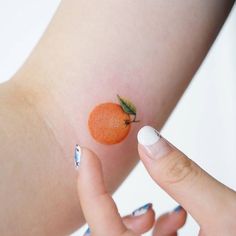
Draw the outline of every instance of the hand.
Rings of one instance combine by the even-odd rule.
[[[235,222],[236,214],[236,192],[222,184],[212,177],[197,165],[158,134],[158,132],[151,127],[145,126],[138,132],[138,139],[139,143],[138,148],[141,159],[149,173],[156,183],[159,185],[187,210],[200,225],[200,231],[199,235],[204,236],[226,236],[236,235],[236,226]]]
[[[140,157],[152,178],[158,184],[186,209],[197,221],[201,227],[200,236],[211,235],[218,236],[227,235],[235,235],[236,229],[234,222],[236,212],[235,208],[236,196],[235,192],[217,181],[164,139],[153,128],[145,126],[139,132],[138,137],[139,143],[138,148]],[[124,236],[138,235],[145,232],[150,229],[153,221],[154,214],[150,208],[144,215],[134,217],[130,216],[126,217],[132,222],[128,225],[125,218],[121,219],[115,204],[110,195],[106,192],[103,180],[102,169],[100,162],[96,155],[87,149],[83,149],[79,170],[78,179],[78,189],[81,205],[86,219],[91,229],[92,235],[98,236],[111,235],[126,235]],[[160,217],[156,223],[153,234],[154,236],[169,235],[176,235],[179,228],[184,224],[186,216],[185,212],[182,208],[179,212],[175,212]]]
[[[96,155],[91,151],[85,148],[81,149],[77,148],[78,152],[77,151],[78,160],[77,158],[78,170],[78,190],[81,206],[86,220],[90,227],[90,229],[86,231],[85,235],[90,235],[99,236],[111,236],[115,235],[119,236],[123,235],[124,236],[139,235],[144,233],[151,229],[155,223],[155,227],[153,236],[169,236],[176,235],[178,229],[182,227],[186,220],[186,211],[180,206],[176,208],[171,212],[163,215],[158,218],[156,222],[155,221],[155,214],[150,203],[139,208],[129,215],[121,218],[119,214],[116,206],[112,198],[106,190],[103,179],[101,163]]]

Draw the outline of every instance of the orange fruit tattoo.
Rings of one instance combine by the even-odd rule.
[[[112,103],[104,103],[97,106],[93,109],[89,116],[88,123],[89,130],[93,138],[100,143],[105,144],[115,144],[120,142],[125,139],[129,132],[131,127],[131,123],[136,122],[140,122],[136,120],[136,108],[131,102],[126,99],[122,98],[118,95],[117,96],[120,104]]]

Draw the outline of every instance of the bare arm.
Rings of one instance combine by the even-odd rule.
[[[68,0],[62,2],[48,29],[28,60],[11,81],[1,86],[1,129],[0,138],[2,147],[0,179],[2,180],[0,187],[0,201],[2,205],[0,216],[0,235],[7,235],[64,235],[70,233],[77,227],[83,224],[83,218],[76,195],[75,175],[73,168],[73,159],[74,145],[79,142],[83,146],[87,146],[94,150],[101,159],[108,189],[113,192],[136,163],[136,132],[142,125],[147,124],[161,128],[176,104],[207,52],[233,5],[233,1],[214,0],[200,1],[151,1],[98,1]],[[103,145],[96,142],[88,131],[87,122],[90,111],[98,104],[109,101],[116,102],[116,93],[128,98],[137,106],[139,122],[133,125],[127,138],[118,145]],[[14,223],[15,227],[9,227]]]

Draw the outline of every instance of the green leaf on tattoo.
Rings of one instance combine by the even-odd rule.
[[[128,114],[130,114],[136,116],[136,108],[133,103],[126,99],[121,97],[118,94],[117,97],[121,106],[125,113],[126,112]]]

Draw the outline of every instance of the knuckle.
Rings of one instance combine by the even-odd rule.
[[[179,153],[175,153],[177,154],[171,155],[171,156],[166,164],[165,169],[166,182],[171,183],[177,183],[189,180],[192,180],[201,174],[201,169],[197,168],[196,164],[184,155],[185,154]]]

